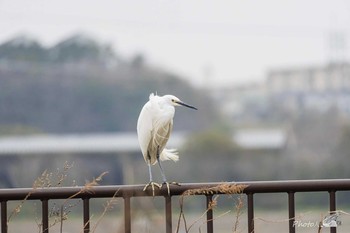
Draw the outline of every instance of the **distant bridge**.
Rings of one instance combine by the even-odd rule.
[[[0,187],[20,187],[29,185],[45,170],[54,171],[63,166],[65,161],[76,164],[74,173],[75,179],[79,182],[84,182],[85,179],[97,176],[104,171],[109,171],[110,175],[106,178],[106,182],[116,184],[129,183],[133,183],[135,168],[133,164],[134,158],[142,160],[142,158],[136,133],[105,133],[83,134],[74,134],[54,135],[50,134],[18,136],[0,137]],[[185,133],[175,132],[169,141],[170,148],[180,148],[184,142],[186,135]]]
[[[105,133],[83,134],[68,134],[56,135],[52,134],[34,135],[22,136],[0,137],[0,156],[14,154],[23,156],[27,154],[47,154],[78,153],[129,153],[140,152],[136,132],[125,132],[121,133]],[[232,139],[238,146],[244,149],[270,149],[270,150],[283,148],[287,142],[287,135],[285,131],[281,129],[242,129],[235,132]],[[188,133],[175,131],[171,136],[168,143],[169,147],[180,148],[185,142]]]
[[[79,153],[127,153],[140,152],[139,146],[136,133],[130,133],[106,133],[84,134],[72,134],[56,135],[46,134],[40,135],[18,136],[0,138],[0,156],[5,155],[14,154],[23,156],[27,154],[46,154]],[[184,133],[179,133],[175,132],[171,137],[169,141],[169,147],[179,147],[183,144],[186,134]]]
[[[120,184],[127,184],[134,183],[135,174],[140,165],[139,161],[143,160],[141,154],[137,137],[136,132],[125,132],[121,133],[68,134],[56,135],[51,134],[18,136],[0,137],[0,187],[14,187],[31,185],[31,182],[45,170],[57,169],[66,161],[70,162],[74,161],[77,166],[74,176],[77,181],[84,182],[84,180],[100,174],[100,172],[107,170],[111,172],[106,181],[107,183]],[[242,149],[253,150],[278,150],[284,148],[287,142],[287,134],[282,130],[249,130],[237,130],[231,139]],[[172,135],[169,141],[169,148],[181,148],[185,143],[188,133],[175,131]]]

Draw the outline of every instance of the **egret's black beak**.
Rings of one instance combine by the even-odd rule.
[[[196,107],[189,105],[180,101],[176,101],[177,104],[187,107],[193,109],[198,110]]]

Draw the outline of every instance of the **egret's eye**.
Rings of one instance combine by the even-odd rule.
[[[173,99],[170,100],[173,102],[175,102],[175,100]]]

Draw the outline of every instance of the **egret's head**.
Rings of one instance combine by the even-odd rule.
[[[167,95],[163,96],[163,97],[166,102],[167,103],[173,106],[183,106],[193,109],[197,110],[197,108],[193,106],[187,104],[183,102],[178,98],[176,96],[170,95]]]

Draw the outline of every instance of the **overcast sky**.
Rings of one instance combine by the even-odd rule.
[[[230,0],[226,1],[218,0],[109,0],[90,1],[82,0],[0,0],[0,42],[3,42],[18,34],[27,33],[41,41],[46,45],[51,45],[75,32],[87,32],[99,40],[113,44],[116,51],[129,58],[138,53],[143,53],[152,65],[159,66],[188,78],[195,84],[223,85],[242,84],[264,80],[268,69],[295,67],[313,65],[324,65],[333,57],[348,57],[350,21],[350,2],[338,0]],[[329,38],[333,38],[331,47]]]

